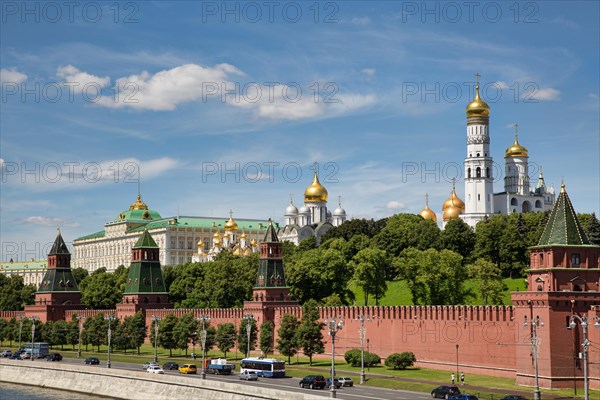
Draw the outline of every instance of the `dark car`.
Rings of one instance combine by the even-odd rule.
[[[9,356],[9,360],[22,360],[22,359],[19,354],[14,353],[16,354],[13,354],[10,358]]]
[[[299,382],[299,386],[302,388],[308,387],[311,389],[317,388],[322,389],[326,386],[326,381],[323,375],[309,375],[305,377]]]
[[[90,357],[85,359],[85,364],[92,365],[99,365],[100,363],[99,359],[94,357]]]
[[[179,369],[179,365],[177,363],[173,362],[168,362],[164,364],[163,365],[163,370],[177,370]]]
[[[524,397],[519,395],[508,395],[504,397],[499,400],[528,400]]]
[[[339,378],[334,378],[334,385],[336,389],[338,389],[342,387],[342,383],[337,379]],[[331,384],[331,378],[327,378],[326,381],[326,387],[329,388],[330,388]]]
[[[454,400],[479,400],[475,395],[467,394],[457,394],[449,396],[449,399]]]
[[[63,358],[61,354],[57,353],[50,353],[52,354],[48,354],[46,358],[48,362],[49,361],[61,361]]]
[[[447,399],[451,396],[456,394],[460,394],[460,391],[458,387],[454,386],[440,386],[436,388],[431,392],[431,396],[434,398],[442,398]]]

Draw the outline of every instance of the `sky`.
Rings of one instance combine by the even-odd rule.
[[[542,165],[546,183],[558,189],[563,178],[576,211],[600,213],[600,53],[600,2],[586,1],[476,2],[340,1],[213,2],[209,1],[70,2],[2,2],[0,31],[0,224],[1,260],[44,258],[59,226],[66,241],[100,230],[134,201],[139,189],[145,202],[164,217],[180,215],[218,217],[250,218],[282,220],[291,196],[298,207],[317,163],[320,179],[329,192],[329,208],[336,208],[339,196],[349,217],[377,219],[398,213],[419,213],[429,193],[429,206],[441,217],[441,207],[457,178],[457,194],[464,199],[463,164],[466,153],[466,106],[474,95],[475,73],[480,73],[481,95],[490,105],[491,150],[495,165],[495,192],[503,191],[504,150],[513,143],[515,122],[519,124],[519,142],[529,150],[532,186]]]

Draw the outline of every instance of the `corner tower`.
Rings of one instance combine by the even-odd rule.
[[[476,91],[474,100],[468,104],[466,109],[467,123],[467,153],[464,163],[465,179],[465,212],[461,217],[470,226],[475,227],[476,223],[485,217],[491,215],[493,211],[493,162],[490,151],[489,119],[490,107],[479,95],[479,74],[476,74]]]

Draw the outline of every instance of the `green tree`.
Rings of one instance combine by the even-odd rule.
[[[506,217],[506,226],[502,234],[500,242],[500,266],[503,276],[512,278],[524,276],[524,270],[529,266],[529,255],[527,239],[527,232],[525,223],[521,213],[514,213]]]
[[[37,289],[32,285],[24,285],[22,277],[18,275],[8,276],[0,273],[0,311],[16,311],[23,310],[25,305],[34,304],[34,295]]]
[[[0,319],[0,342],[2,342],[7,339],[8,339],[8,333],[9,321],[8,321],[4,319]]]
[[[298,248],[298,252],[304,252],[309,250],[316,249],[317,247],[316,237],[312,236],[307,237],[309,238],[304,239],[299,243]]]
[[[391,368],[395,370],[398,369],[404,370],[408,367],[413,366],[416,361],[415,355],[411,352],[404,352],[399,354],[395,353],[388,356],[385,361],[385,365],[389,368]]]
[[[385,226],[373,239],[373,243],[379,248],[386,251],[390,255],[396,257],[405,249],[409,247],[414,247],[421,250],[425,250],[430,248],[439,249],[441,246],[441,236],[440,229],[433,220],[426,220],[417,215],[411,214],[398,214],[389,218]]]
[[[82,294],[82,303],[93,309],[114,309],[117,303],[121,303],[123,290],[119,281],[119,275],[108,273],[105,268],[101,268],[95,271],[81,282],[79,286]]]
[[[254,350],[256,348],[258,332],[256,320],[252,319],[249,321],[246,319],[242,319],[240,325],[238,332],[237,343],[237,347],[239,351],[245,354],[249,354],[250,350]],[[251,329],[250,334],[250,342],[248,345],[248,341],[247,326],[250,322]]]
[[[223,352],[225,359],[227,355],[227,352],[231,350],[235,346],[236,334],[236,329],[233,323],[225,323],[217,325],[216,340],[217,346],[219,350]]]
[[[354,270],[353,279],[356,285],[362,288],[365,300],[365,306],[368,305],[368,298],[371,293],[375,297],[376,305],[379,305],[379,300],[385,293],[387,289],[386,274],[385,272],[389,265],[389,261],[386,252],[382,250],[374,248],[367,248],[358,252],[353,258],[351,264]]]
[[[182,316],[178,318],[176,323],[173,329],[173,336],[176,343],[176,347],[185,351],[186,357],[187,355],[188,347],[191,339],[194,335],[194,334],[198,329],[198,323],[194,317],[193,313],[187,313]]]
[[[147,334],[147,330],[143,313],[139,310],[129,321],[128,319],[129,330],[131,337],[133,348],[137,348],[138,356],[140,353],[140,348],[144,341]]]
[[[178,344],[174,335],[174,330],[177,323],[177,317],[173,314],[167,314],[159,323],[159,328],[157,341],[159,346],[165,349],[169,349],[169,357],[172,357],[172,350],[178,347]]]
[[[302,348],[304,354],[309,357],[309,365],[312,365],[312,358],[314,354],[320,354],[324,353],[324,347],[322,331],[324,324],[319,321],[319,314],[317,302],[312,299],[303,304],[303,314],[297,332],[296,340],[297,340],[298,347]]]
[[[591,244],[596,245],[600,245],[600,223],[597,218],[595,213],[592,213],[583,227],[586,233]]]
[[[76,268],[72,268],[73,277],[74,277],[78,285],[87,277],[89,276],[89,273],[87,269],[80,267]]]
[[[348,220],[339,226],[330,229],[322,238],[322,242],[336,238],[342,238],[349,242],[354,237],[358,235],[364,235],[369,238],[371,238],[379,233],[386,224],[387,222],[387,218],[378,221],[363,219],[354,219]]]
[[[127,354],[127,349],[133,349],[136,347],[132,337],[131,329],[132,325],[131,322],[134,317],[129,315],[129,317],[125,317],[122,323],[119,323],[113,327],[114,321],[111,325],[112,333],[111,345],[116,349],[120,350],[124,350],[124,353]]]
[[[401,256],[393,261],[399,272],[398,279],[406,279],[414,305],[449,305],[462,304],[468,293],[463,286],[463,282],[467,276],[465,267],[462,263],[462,256],[449,250],[438,251],[434,249],[430,249],[423,251],[412,248],[408,248],[402,252]]]
[[[473,229],[461,219],[455,219],[447,222],[441,234],[441,238],[442,248],[453,251],[461,255],[464,263],[471,259],[472,253],[474,251],[476,240],[476,235]]]
[[[289,314],[285,314],[282,319],[278,330],[277,349],[281,354],[288,357],[288,366],[290,363],[292,355],[293,357],[298,351],[298,340],[296,332],[297,332],[300,322],[294,315]]]
[[[477,289],[478,289],[485,304],[498,305],[502,305],[502,294],[507,288],[503,281],[500,269],[494,264],[484,259],[478,259],[475,263],[470,265],[467,267],[469,276],[477,281]]]
[[[63,345],[68,344],[69,327],[68,323],[63,320],[58,320],[54,322],[52,327],[51,332],[53,340],[52,341],[54,345],[60,345],[62,350],[64,349]]]
[[[272,351],[273,347],[273,334],[274,326],[271,321],[266,321],[261,325],[260,332],[260,348],[263,356],[265,356]]]
[[[502,260],[501,255],[502,238],[507,226],[507,222],[505,216],[501,215],[493,215],[493,216],[485,218],[477,223],[476,228],[476,242],[474,254],[475,259],[483,258],[495,264],[500,268]]]
[[[97,347],[97,352],[100,352],[100,347],[105,341],[107,335],[108,325],[108,321],[106,321],[103,313],[99,313],[94,316],[86,318],[83,324],[82,340],[85,345],[89,344]]]

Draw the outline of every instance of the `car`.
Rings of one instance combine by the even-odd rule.
[[[336,389],[338,389],[342,387],[342,383],[340,382],[339,382],[338,378],[334,378],[334,385]],[[331,378],[327,378],[326,381],[326,388],[330,388],[331,386]]]
[[[301,388],[309,387],[311,389],[317,388],[319,389],[323,389],[326,385],[326,381],[323,375],[309,375],[305,377],[299,382],[300,389]]]
[[[156,365],[151,365],[147,370],[148,373],[160,374],[164,374],[164,371],[160,366]]]
[[[507,395],[500,399],[501,400],[528,400],[524,397],[519,395]]]
[[[258,375],[253,371],[244,371],[240,373],[239,378],[241,380],[247,380],[245,381],[254,380],[258,380]]]
[[[185,374],[196,374],[197,372],[197,366],[194,364],[185,364],[181,366],[178,369],[180,373]]]
[[[0,357],[11,357],[13,354],[11,350],[2,350],[4,351],[0,352]]]
[[[166,370],[177,370],[179,369],[179,365],[177,363],[173,362],[168,362],[164,364],[163,365],[163,369]]]
[[[431,396],[434,398],[442,398],[447,399],[451,396],[456,394],[460,394],[460,391],[458,387],[454,386],[440,386],[436,388],[431,392]]]
[[[354,383],[352,379],[347,377],[339,377],[337,378],[342,385],[343,386],[348,387],[352,387]]]
[[[148,362],[147,362],[142,365],[142,369],[147,370],[149,367],[154,366],[158,366],[160,365],[156,362],[152,361]]]
[[[99,359],[95,357],[90,357],[85,359],[85,364],[92,365],[99,365],[100,363]]]
[[[23,359],[19,356],[21,355],[17,355],[16,353],[14,354],[10,357],[9,356],[9,360],[21,360]]]
[[[61,354],[57,353],[51,353],[46,357],[47,361],[61,361],[63,358]]]
[[[457,394],[449,396],[449,399],[454,400],[479,400],[475,395],[467,394]]]
[[[21,359],[30,359],[31,357],[31,353],[26,351],[25,351],[21,353],[20,356]]]

